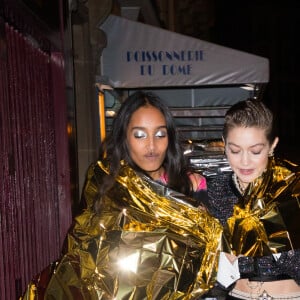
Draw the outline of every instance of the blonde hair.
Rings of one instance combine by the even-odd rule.
[[[225,120],[223,130],[223,138],[226,140],[228,133],[232,128],[239,127],[255,127],[260,128],[265,130],[266,137],[270,144],[273,142],[276,136],[275,132],[274,123],[274,118],[273,114],[269,108],[260,100],[254,99],[248,99],[237,103],[230,107],[225,116]]]

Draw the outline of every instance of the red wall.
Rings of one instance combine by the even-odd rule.
[[[1,167],[0,182],[0,299],[7,300],[15,299],[21,295],[32,277],[59,256],[65,234],[71,221],[70,174],[68,151],[67,120],[64,75],[64,62],[61,53],[42,50],[24,35],[0,18],[0,163]]]

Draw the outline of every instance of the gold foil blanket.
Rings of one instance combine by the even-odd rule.
[[[300,176],[299,167],[296,165],[284,160],[270,158],[267,169],[263,175],[247,188],[245,194],[235,206],[233,215],[228,221],[228,231],[224,230],[230,242],[235,255],[258,256],[262,256],[298,248],[300,248],[300,228],[299,224],[300,216],[300,184],[299,180]]]
[[[218,257],[223,242],[222,228],[218,221],[205,212],[188,204],[184,196],[176,193],[142,176],[138,176],[135,172],[124,164],[115,184],[101,199],[101,213],[95,213],[91,208],[98,195],[98,189],[102,182],[103,174],[109,172],[103,163],[99,162],[90,167],[84,192],[88,207],[82,214],[77,217],[67,236],[67,247],[60,260],[43,271],[29,286],[23,299],[134,299],[138,300],[149,299],[153,300],[170,299],[197,299],[213,286],[216,276]]]

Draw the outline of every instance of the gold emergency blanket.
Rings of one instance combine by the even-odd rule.
[[[262,256],[298,248],[300,248],[300,228],[299,224],[300,220],[300,185],[299,178],[300,174],[298,166],[285,160],[270,158],[267,169],[262,176],[247,188],[245,194],[235,206],[233,215],[228,221],[228,233],[225,229],[235,255],[258,256]]]
[[[88,207],[82,214],[77,217],[67,236],[67,248],[60,260],[42,272],[30,285],[23,299],[112,299],[128,299],[137,300],[150,299],[154,300],[171,299],[196,299],[208,290],[214,284],[216,276],[218,257],[222,244],[222,228],[218,221],[205,212],[188,204],[184,196],[168,189],[146,178],[137,175],[134,171],[124,164],[113,188],[108,191],[102,199],[102,211],[96,215],[91,208],[92,204],[97,197],[98,186],[101,186],[103,175],[107,170],[103,163],[99,162],[90,167],[84,191],[84,196],[87,201]]]

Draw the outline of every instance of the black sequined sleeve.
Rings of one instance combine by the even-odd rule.
[[[282,253],[280,257],[277,261],[277,265],[280,270],[282,274],[286,274],[296,281],[299,286],[300,284],[300,250],[298,249],[296,250],[292,250],[285,252]]]
[[[212,178],[207,179],[208,206],[207,206],[211,214],[215,217],[220,220],[220,222],[224,225],[229,217],[233,214],[233,205],[237,202],[238,198],[236,194],[232,185],[231,177],[231,173],[224,173]]]

